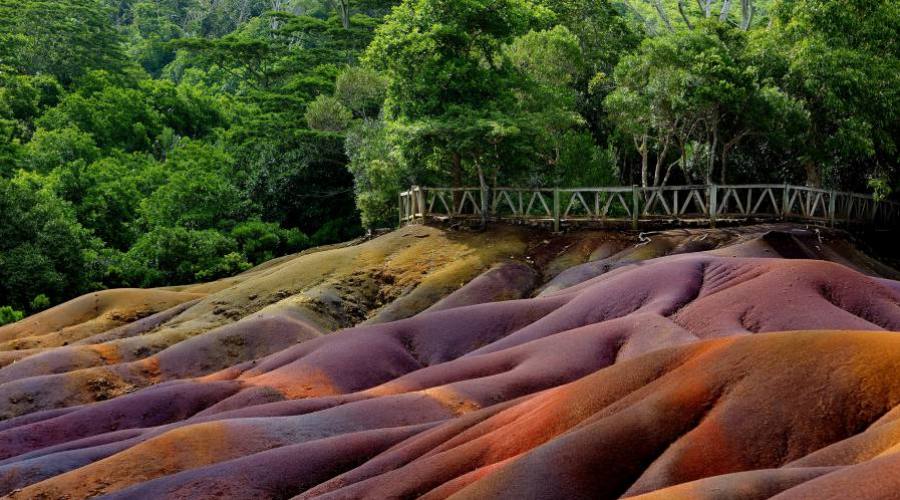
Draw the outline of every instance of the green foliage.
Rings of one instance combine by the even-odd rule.
[[[253,264],[260,264],[278,256],[296,252],[310,246],[309,238],[297,229],[282,229],[278,224],[259,221],[249,221],[236,225],[231,232],[231,236],[237,243],[243,255]]]
[[[140,213],[144,222],[150,227],[183,227],[191,229],[226,229],[251,214],[250,205],[241,192],[229,179],[217,173],[207,172],[175,172],[167,182],[141,203]]]
[[[74,162],[89,163],[96,161],[101,155],[101,150],[96,144],[92,135],[72,126],[67,126],[63,128],[49,130],[42,128],[37,129],[31,140],[24,147],[19,163],[21,167],[29,171],[48,173],[56,168],[65,166]]]
[[[14,323],[24,318],[24,314],[22,311],[16,310],[9,306],[0,307],[0,326],[13,323]]]
[[[387,108],[390,117],[414,119],[458,113],[458,106],[478,107],[482,104],[500,101],[507,98],[514,75],[499,59],[502,45],[533,28],[546,27],[552,18],[551,12],[526,0],[465,0],[454,2],[423,0],[416,2],[407,2],[397,7],[378,30],[377,35],[367,50],[366,60],[390,78]]]
[[[120,70],[126,63],[121,43],[121,37],[111,22],[110,10],[98,0],[0,0],[0,62],[15,67],[20,74],[35,75],[49,74],[67,87],[87,71],[97,69]]]
[[[30,311],[34,312],[38,312],[47,308],[52,304],[48,296],[42,293],[36,296],[31,300],[30,304]]]
[[[900,190],[898,155],[900,92],[898,9],[893,1],[763,0],[651,0],[647,2],[593,0],[245,0],[0,0],[0,214],[7,223],[0,225],[0,303],[30,313],[85,291],[114,286],[156,286],[219,278],[286,253],[359,236],[361,229],[396,225],[398,193],[413,184],[559,186],[692,182],[804,182],[848,190],[870,189],[881,200]]]
[[[252,203],[243,196],[238,184],[240,180],[233,168],[233,158],[220,148],[199,142],[186,141],[170,152],[163,167],[167,176],[152,193],[141,201],[139,211],[143,223],[149,227],[179,226],[191,229],[230,229],[234,224],[252,213]]]
[[[378,32],[366,55],[366,62],[389,78],[385,112],[386,126],[363,126],[348,141],[358,200],[366,224],[388,220],[402,183],[462,183],[544,185],[595,177],[586,173],[613,169],[585,129],[586,121],[576,110],[579,94],[575,87],[583,78],[587,67],[579,38],[565,26],[550,27],[556,16],[550,10],[528,1],[491,2],[471,1],[453,3],[425,1],[405,4],[395,10]],[[374,146],[376,155],[365,150]]]
[[[220,278],[246,270],[251,266],[239,252],[235,240],[216,230],[192,230],[180,227],[158,227],[142,235],[126,254],[120,256],[110,270],[116,280],[129,286],[147,287],[168,284],[183,284]]]
[[[900,24],[900,11],[895,2],[888,0],[868,2],[857,0],[841,3],[818,0],[797,0],[781,4],[777,10],[773,36],[781,46],[785,47],[783,71],[777,71],[772,75],[789,92],[801,99],[810,113],[810,127],[804,141],[804,164],[809,178],[815,183],[826,182],[833,186],[864,186],[869,178],[897,175],[898,153],[897,139],[900,135],[900,47],[898,28]]]
[[[319,95],[316,99],[309,103],[304,116],[309,127],[314,130],[334,132],[340,132],[345,131],[352,119],[352,112],[337,99],[331,96]]]
[[[335,98],[356,115],[363,118],[370,117],[378,114],[386,96],[387,80],[376,72],[368,68],[360,66],[352,66],[345,69],[337,78],[335,84]]]
[[[500,166],[494,162],[501,147],[514,149],[523,145],[520,125],[527,125],[517,113],[519,92],[525,88],[525,77],[504,57],[503,46],[533,28],[546,26],[552,18],[551,12],[528,1],[510,0],[497,3],[478,0],[447,2],[425,0],[401,4],[387,19],[368,49],[366,61],[390,79],[387,94],[386,109],[388,141],[396,146],[399,161],[405,163],[418,183],[433,175],[441,182],[462,183],[464,175],[477,173],[480,181],[485,183],[485,168]]]
[[[405,190],[413,182],[398,156],[397,152],[389,142],[389,136],[384,122],[379,120],[364,120],[354,127],[348,135],[346,143],[347,154],[350,158],[349,169],[354,177],[356,197],[356,204],[360,211],[362,224],[367,228],[392,226],[398,218],[398,197],[401,190]]]
[[[128,151],[141,151],[150,149],[154,137],[162,131],[163,116],[150,106],[140,91],[136,89],[116,87],[106,87],[98,92],[90,95],[79,93],[72,93],[65,97],[60,104],[43,115],[38,121],[38,126],[52,130],[66,128],[74,124],[78,129],[90,135],[98,146],[103,149],[118,147]]]
[[[0,80],[0,119],[6,119],[15,124],[14,137],[26,142],[34,131],[34,119],[39,116],[48,108],[57,104],[63,92],[61,87],[54,77],[47,75],[30,76],[26,75],[1,75]]]
[[[633,143],[641,158],[641,181],[643,185],[666,183],[674,165],[680,166],[684,180],[710,183],[718,163],[722,183],[726,182],[728,154],[745,136],[801,126],[805,116],[798,103],[761,78],[756,70],[746,62],[746,40],[741,32],[716,24],[702,24],[696,29],[645,40],[635,54],[623,58],[615,72],[615,89],[605,100],[619,133]],[[651,153],[656,155],[653,168],[649,165]]]
[[[24,309],[36,294],[45,293],[52,297],[69,297],[87,291],[96,286],[97,272],[94,266],[99,243],[87,230],[78,223],[72,208],[47,188],[29,178],[19,177],[13,180],[0,179],[0,220],[5,221],[0,226],[0,298],[15,308]]]
[[[165,167],[156,163],[152,157],[141,153],[129,154],[119,153],[91,163],[73,162],[57,168],[54,173],[55,183],[54,188],[59,196],[71,203],[80,222],[110,247],[119,250],[126,250],[140,237],[141,229],[139,220],[141,202],[166,181],[168,172]]]

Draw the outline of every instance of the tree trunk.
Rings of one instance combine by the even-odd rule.
[[[678,0],[677,4],[679,13],[684,21],[689,30],[693,30],[693,26],[685,12],[684,7],[684,0]]]
[[[819,170],[817,166],[813,161],[807,160],[804,164],[804,169],[806,173],[806,182],[807,186],[811,187],[820,188],[822,184],[821,172]]]
[[[663,162],[665,161],[670,146],[671,140],[670,136],[665,140],[663,149],[658,156],[655,167],[654,176],[654,185],[655,187],[660,185],[661,177],[662,173],[661,171]]]
[[[749,29],[752,20],[753,14],[753,9],[752,0],[741,0],[741,21],[740,28],[745,31]],[[771,23],[771,21],[774,17],[769,19]]]
[[[666,186],[675,165],[680,164],[683,171],[684,171],[684,154],[682,154],[679,159],[669,164],[667,168],[666,172],[661,184],[662,187]],[[687,180],[687,174],[685,171],[685,177]]]
[[[669,32],[674,32],[674,28],[673,28],[666,12],[662,4],[662,0],[654,0],[654,5],[663,23],[666,27]]]
[[[648,138],[647,135],[643,135],[640,147],[639,146],[638,150],[641,156],[641,181],[644,188],[648,187],[648,147],[647,142]]]
[[[487,210],[488,202],[486,199],[489,191],[488,190],[486,179],[480,163],[476,162],[477,170],[479,179],[480,195],[480,205],[481,227],[485,229],[487,222]]]
[[[716,152],[718,148],[718,137],[717,124],[713,126],[711,134],[712,138],[707,157],[706,184],[712,184],[712,180],[714,171],[714,165],[716,156]]]
[[[737,134],[734,138],[723,144],[721,155],[721,183],[726,185],[726,177],[727,157],[730,150],[737,146],[743,138],[751,132],[744,130]]]
[[[623,0],[625,7],[644,25],[647,30],[649,35],[652,36],[656,35],[656,31],[653,25],[652,25],[642,16],[640,12],[631,5],[627,0]]]
[[[341,17],[342,25],[344,29],[350,29],[350,9],[349,0],[335,0],[337,8]]]
[[[461,156],[457,153],[453,153],[452,158],[451,168],[452,184],[454,188],[458,188],[462,187],[463,179],[463,173],[461,163]],[[453,206],[457,208],[461,200],[461,195],[456,191],[452,192]]]
[[[723,147],[720,161],[721,163],[720,180],[720,184],[727,184],[726,179],[726,160],[728,147]]]
[[[724,0],[722,8],[720,13],[719,20],[721,22],[727,21],[731,5],[731,0]]]

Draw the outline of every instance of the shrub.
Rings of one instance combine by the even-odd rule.
[[[377,115],[384,101],[387,87],[387,80],[373,70],[363,67],[349,67],[337,77],[335,85],[335,97],[352,112],[361,117],[368,117]]]
[[[241,251],[248,261],[253,264],[260,264],[277,256],[292,253],[308,247],[310,242],[308,237],[297,229],[284,229],[276,223],[257,221],[249,221],[237,225],[231,232],[231,236],[235,239]]]
[[[24,318],[24,314],[22,311],[15,310],[9,306],[0,307],[0,326],[16,322]]]
[[[50,306],[51,302],[48,296],[42,293],[34,297],[30,303],[30,307],[32,312],[37,312],[45,309]]]
[[[323,95],[319,95],[316,99],[308,104],[305,116],[308,125],[311,129],[323,131],[340,132],[346,130],[353,117],[351,111],[346,108],[340,101],[333,97]]]

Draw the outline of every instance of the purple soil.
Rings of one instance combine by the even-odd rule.
[[[776,257],[820,257],[814,242],[774,233],[731,249],[741,257],[691,252],[712,247],[704,240],[658,240],[655,249],[595,250],[602,259],[563,271],[538,297],[524,298],[538,277],[530,265],[507,263],[494,268],[422,314],[401,321],[351,328],[325,336],[301,319],[287,315],[255,316],[178,343],[154,355],[101,367],[134,387],[105,401],[79,405],[79,396],[99,368],[80,368],[76,346],[45,351],[0,370],[0,398],[36,398],[35,411],[0,423],[0,492],[23,498],[111,494],[121,498],[287,498],[384,498],[424,496],[428,498],[614,498],[622,496],[657,498],[731,498],[805,497],[859,490],[868,499],[895,486],[884,476],[899,469],[894,449],[900,446],[900,338],[889,332],[900,331],[900,284],[826,261]],[[673,255],[644,261],[641,253]],[[133,334],[113,334],[126,344]],[[141,389],[149,381],[170,381]]]

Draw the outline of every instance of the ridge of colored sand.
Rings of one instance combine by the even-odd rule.
[[[0,493],[15,498],[214,498],[406,498],[806,498],[858,491],[864,499],[892,490],[900,447],[900,335],[900,287],[891,274],[834,235],[787,226],[663,232],[644,245],[594,232],[547,237],[525,228],[504,228],[497,233],[460,233],[414,226],[362,243],[284,258],[219,284],[151,291],[154,303],[135,290],[101,294],[103,307],[87,307],[90,296],[58,307],[56,313],[1,331],[11,340],[57,338],[0,359],[0,423]],[[109,311],[138,311],[132,321],[115,319]]]

